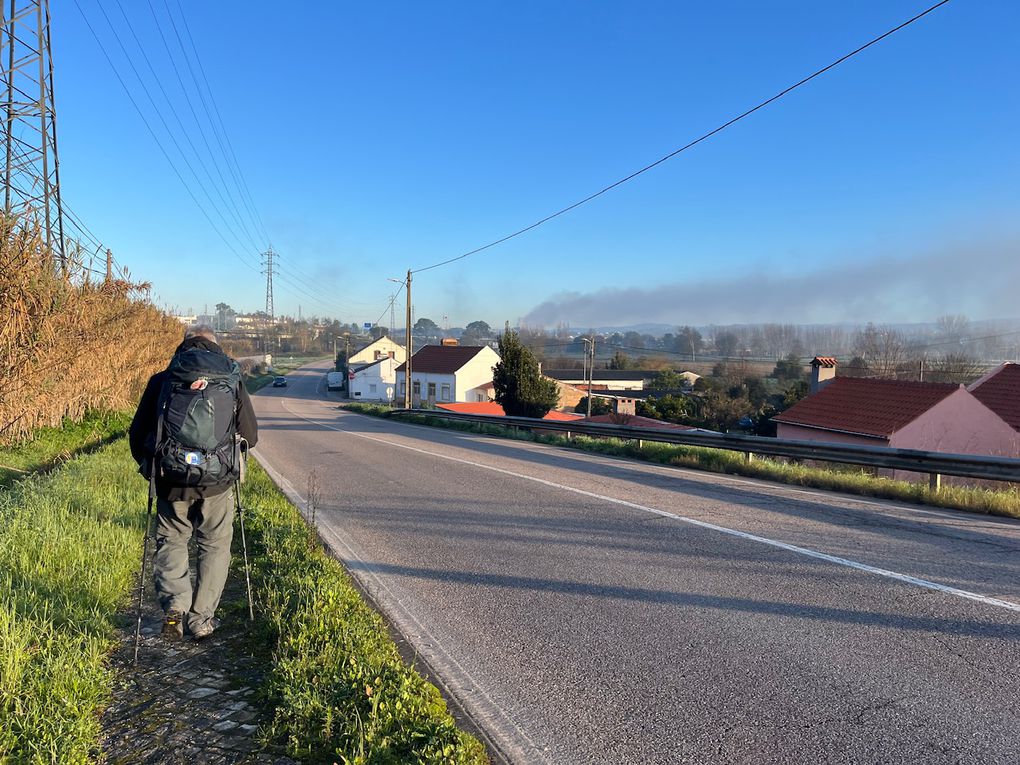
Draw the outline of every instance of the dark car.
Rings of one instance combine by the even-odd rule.
[[[275,376],[271,387],[287,387],[287,381],[286,377],[282,376]]]

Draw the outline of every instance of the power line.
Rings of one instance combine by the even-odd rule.
[[[265,236],[269,238],[262,220],[254,201],[240,165],[237,160],[227,131],[208,80],[204,66],[194,41],[186,15],[178,0],[176,4],[181,16],[182,23],[200,73],[205,84],[213,110],[217,117],[222,134],[237,174],[237,178],[240,182],[240,188],[245,191],[253,213]],[[180,38],[167,0],[163,0],[169,17],[180,42]],[[202,91],[196,78],[196,85],[201,99],[204,105],[206,100],[202,96]],[[228,152],[223,152],[226,160]],[[181,43],[182,50],[184,50],[183,43]],[[213,125],[211,117],[209,123]],[[231,164],[227,162],[229,169]],[[214,124],[214,134],[216,133]]]
[[[597,198],[681,154],[776,101],[883,40],[926,16],[947,3],[951,0],[941,0],[930,7],[795,83],[769,98],[679,148],[588,196],[521,229],[482,246],[457,256],[420,268],[412,270],[412,273],[422,273],[461,260],[489,249],[524,234]]]
[[[191,137],[160,78],[155,69],[149,56],[141,42],[130,19],[123,6],[121,0],[116,0],[118,8],[135,43],[152,77],[159,89],[184,137],[212,186],[216,186],[216,180]],[[221,201],[226,201],[225,207],[232,215],[241,230],[248,238],[255,249],[259,249],[260,244],[253,235],[243,219],[226,183],[214,159],[213,163],[216,168],[224,194],[220,196]],[[216,188],[216,193],[220,195],[220,189]],[[107,15],[107,22],[112,24]]]
[[[244,242],[242,228],[235,229],[235,225],[230,222],[221,207],[229,213],[229,207],[222,193],[217,189],[212,189],[219,201],[217,202],[178,141],[165,116],[157,105],[147,84],[140,74],[119,33],[102,4],[98,3],[98,7],[111,31],[125,59],[139,83],[144,94],[182,160],[211,206],[222,222],[224,227],[236,240],[243,250],[249,246]],[[201,165],[202,161],[181,122],[178,115],[178,123],[182,125],[182,132],[194,151]],[[172,113],[177,117],[176,110],[163,89]],[[252,238],[253,249],[258,250],[258,244]],[[157,85],[162,86],[157,77]],[[206,169],[206,173],[211,179],[211,175]]]

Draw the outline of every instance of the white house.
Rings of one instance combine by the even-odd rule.
[[[387,336],[384,336],[358,350],[351,355],[348,361],[349,366],[353,367],[362,364],[367,364],[388,357],[396,360],[399,365],[406,360],[406,351],[404,347],[395,342]]]
[[[349,398],[365,401],[389,401],[393,399],[396,388],[396,371],[398,364],[397,360],[388,356],[384,356],[367,364],[351,365],[348,372]]]
[[[489,401],[494,366],[500,361],[499,355],[488,346],[439,345],[435,346],[426,346],[413,355],[411,362],[412,397],[415,402],[449,403],[454,402],[482,402]],[[406,364],[401,364],[396,371],[397,397],[402,398],[405,392]]]

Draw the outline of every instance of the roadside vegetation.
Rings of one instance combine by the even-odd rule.
[[[81,421],[75,422],[68,418],[61,427],[46,427],[39,429],[33,438],[12,446],[0,447],[0,488],[6,487],[20,478],[33,473],[49,470],[79,454],[93,450],[127,433],[132,416],[130,412],[116,412],[112,413],[91,411],[87,413]]]
[[[570,440],[562,435],[534,434],[528,431],[496,424],[478,424],[451,420],[425,413],[420,415],[401,416],[399,420],[418,424],[530,441],[613,456],[626,457],[667,465],[756,478],[803,487],[816,488],[864,496],[902,501],[978,513],[1020,518],[1020,486],[992,489],[943,485],[939,492],[932,492],[927,484],[893,480],[876,476],[864,468],[844,465],[819,466],[799,464],[760,456],[749,462],[740,453],[716,449],[647,442],[639,444],[635,440],[574,435]],[[372,416],[389,417],[393,412],[388,406],[345,402],[342,408]]]
[[[266,734],[271,739],[285,742],[290,755],[315,762],[370,763],[487,763],[484,746],[476,739],[458,729],[438,690],[402,660],[382,618],[365,603],[341,564],[327,555],[309,526],[258,465],[253,464],[243,492],[258,607],[265,619],[273,650],[268,692],[276,711]]]
[[[95,281],[86,265],[72,257],[65,276],[55,270],[52,259],[39,255],[46,250],[37,226],[0,215],[0,314],[5,318],[0,327],[0,369],[4,370],[4,383],[0,398],[0,444],[10,444],[25,440],[42,427],[58,427],[67,420],[79,421],[90,411],[115,411],[135,404],[149,376],[162,368],[181,338],[181,324],[151,305],[148,285],[121,278]]]
[[[0,762],[81,763],[99,760],[100,712],[108,701],[115,678],[107,659],[115,646],[117,614],[128,607],[135,584],[145,517],[146,483],[138,477],[124,436],[129,414],[91,415],[64,429],[41,429],[36,439],[0,451],[0,459],[17,465],[0,493]],[[252,638],[261,643],[256,653],[272,666],[265,695],[274,705],[272,724],[261,734],[272,742],[285,742],[294,756],[308,762],[383,763],[486,763],[484,748],[476,739],[458,730],[438,691],[402,660],[381,617],[364,602],[340,564],[327,556],[303,519],[255,463],[242,493],[247,507],[259,626]]]
[[[114,642],[112,623],[117,610],[125,604],[137,570],[144,519],[146,484],[137,476],[124,438],[95,452],[71,459],[52,473],[25,477],[0,494],[0,762],[77,763],[93,760],[99,736],[99,713],[108,696],[113,677],[105,662]]]

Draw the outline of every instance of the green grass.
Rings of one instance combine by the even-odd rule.
[[[7,486],[27,474],[50,469],[75,455],[98,447],[126,433],[131,421],[132,412],[115,412],[111,413],[91,412],[80,422],[65,421],[60,428],[43,428],[36,432],[32,439],[13,446],[0,448],[0,488]]]
[[[80,763],[94,761],[99,733],[99,712],[109,696],[112,676],[105,659],[115,643],[112,620],[130,590],[137,571],[145,513],[146,483],[137,476],[124,438],[89,455],[73,458],[53,473],[25,478],[0,495],[0,762],[49,763]],[[55,436],[50,443],[66,443]]]
[[[288,374],[298,368],[310,363],[329,359],[330,355],[321,355],[305,357],[274,357],[273,373],[245,375],[245,385],[248,392],[253,393],[271,383],[274,377]]]
[[[614,456],[622,456],[661,464],[750,477],[798,486],[816,488],[870,497],[889,499],[978,513],[1020,518],[1020,486],[995,489],[944,485],[939,492],[932,492],[927,484],[895,480],[876,476],[865,469],[850,465],[812,466],[759,457],[748,463],[742,453],[716,449],[665,444],[647,441],[640,445],[634,440],[592,437],[577,435],[570,439],[556,435],[535,435],[521,429],[492,424],[477,424],[451,420],[428,414],[401,416],[401,420],[419,424],[542,443]],[[374,404],[344,403],[343,408],[373,416],[390,417],[390,408]]]
[[[487,758],[481,742],[457,728],[438,690],[402,660],[382,618],[364,602],[341,564],[326,555],[306,523],[258,465],[253,463],[243,492],[259,610],[265,613],[274,647],[268,692],[277,710],[266,734],[270,739],[284,740],[290,755],[314,762],[392,765],[408,763],[487,763]]]

